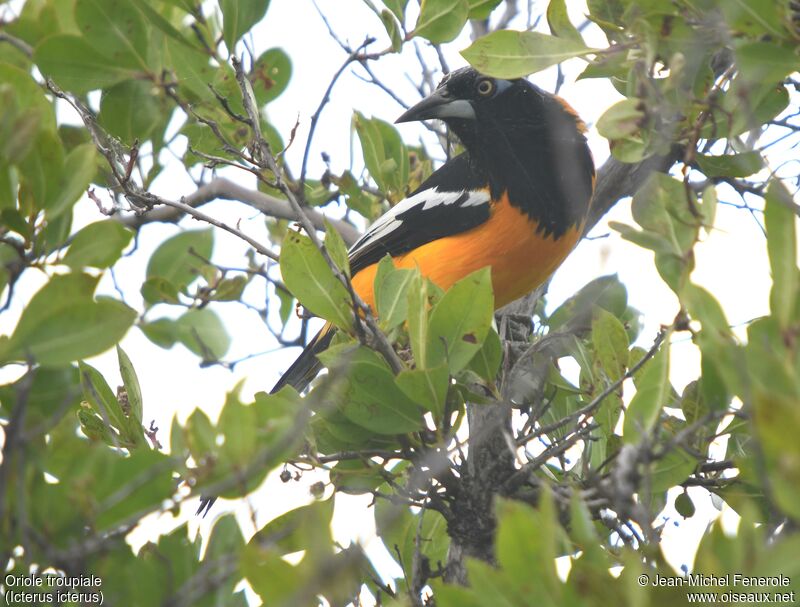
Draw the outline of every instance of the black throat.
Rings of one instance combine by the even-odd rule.
[[[478,119],[474,121],[452,120],[448,122],[467,150],[471,169],[484,183],[488,182],[493,200],[506,193],[511,204],[522,211],[538,224],[537,230],[548,236],[559,238],[572,228],[579,227],[585,218],[593,191],[594,164],[577,117],[555,97],[525,82],[520,82],[514,89],[496,100],[493,107],[478,108]]]

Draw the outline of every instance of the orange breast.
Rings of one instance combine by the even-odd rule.
[[[394,259],[395,266],[401,268],[419,267],[421,273],[445,290],[470,273],[487,266],[491,267],[495,304],[498,308],[526,294],[544,282],[570,252],[580,237],[581,229],[571,229],[559,239],[536,232],[536,224],[510,204],[505,196],[493,205],[489,220],[477,227],[462,233],[432,241]],[[360,271],[353,279],[353,286],[361,298],[370,306],[374,305],[373,282],[377,268],[376,263]]]

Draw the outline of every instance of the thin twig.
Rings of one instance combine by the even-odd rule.
[[[7,42],[16,48],[28,57],[31,58],[33,55],[33,47],[24,41],[6,32],[0,32],[0,42]]]
[[[331,93],[337,81],[351,63],[357,60],[361,51],[375,40],[368,36],[361,45],[350,54],[334,74],[316,110],[312,115],[307,139],[302,162],[298,188],[299,192],[303,193],[307,172],[308,160],[312,143],[318,122],[323,110],[329,101]]]

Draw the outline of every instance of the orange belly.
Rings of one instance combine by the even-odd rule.
[[[580,237],[581,229],[573,228],[557,239],[537,233],[535,223],[510,204],[505,196],[494,204],[488,221],[466,232],[432,241],[394,259],[397,268],[419,268],[422,274],[446,291],[454,283],[469,274],[490,265],[495,298],[495,307],[499,308],[536,288],[546,280],[570,252]],[[359,272],[352,280],[354,288],[361,298],[372,307],[374,303],[373,285],[377,263]]]

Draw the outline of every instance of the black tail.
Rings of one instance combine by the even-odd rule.
[[[317,357],[319,353],[327,349],[335,332],[334,327],[328,322],[311,341],[269,392],[273,395],[286,385],[290,385],[300,392],[315,378],[321,368],[321,364]]]
[[[291,385],[300,392],[314,379],[321,368],[321,364],[316,355],[328,348],[335,331],[334,327],[328,322],[311,341],[271,390],[271,394],[278,392],[284,385]],[[216,500],[216,497],[201,496],[201,500],[196,515],[206,516]]]

